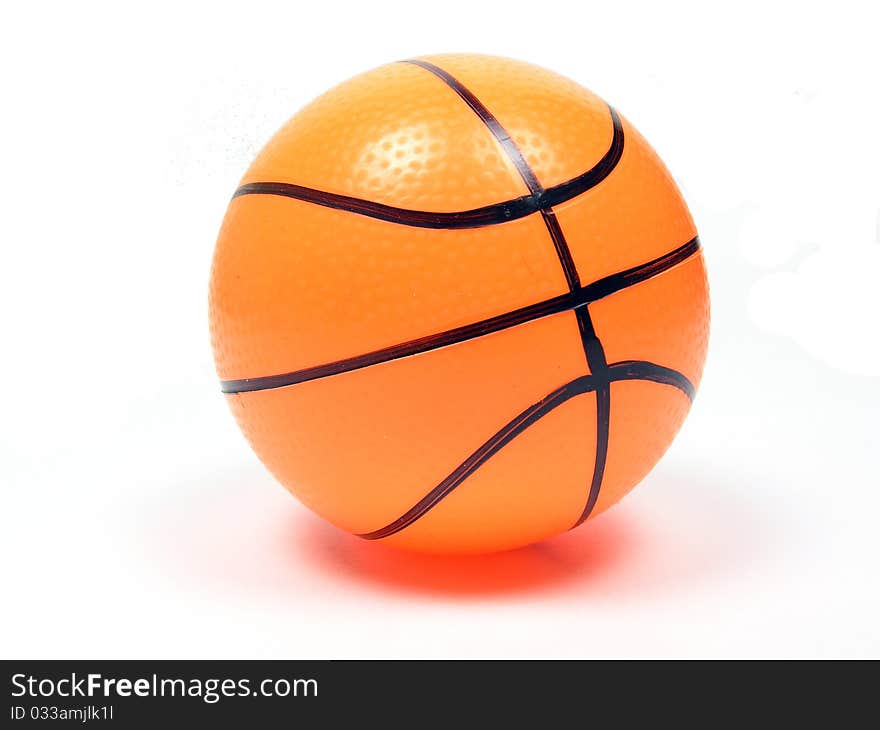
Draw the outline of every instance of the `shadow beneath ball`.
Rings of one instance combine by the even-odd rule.
[[[316,605],[363,600],[363,591],[402,596],[448,597],[453,600],[484,600],[540,597],[544,600],[638,602],[667,594],[689,592],[710,581],[727,581],[750,570],[754,562],[778,559],[786,544],[783,527],[768,514],[755,513],[754,502],[744,498],[741,483],[748,475],[702,473],[698,470],[672,466],[659,468],[624,502],[572,531],[535,545],[506,553],[452,557],[407,552],[346,534],[306,511],[259,469],[206,477],[175,486],[173,498],[140,510],[139,549],[167,578],[189,589],[258,597]]]
[[[537,544],[514,550],[482,555],[440,555],[411,552],[355,537],[316,520],[291,526],[292,548],[317,563],[320,568],[373,587],[399,592],[455,596],[485,597],[540,592],[577,580],[587,580],[609,570],[626,555],[631,546],[631,529],[624,513],[600,517],[588,529],[575,531]]]
[[[725,580],[748,571],[754,562],[773,559],[782,550],[778,526],[771,525],[770,515],[759,514],[743,496],[736,476],[705,475],[697,471],[663,468],[648,477],[633,496],[572,531],[535,545],[509,552],[478,556],[445,556],[411,553],[348,535],[316,519],[291,525],[291,549],[313,561],[319,569],[340,578],[388,592],[480,598],[542,595],[574,600],[643,601],[663,594],[689,592],[706,583]]]

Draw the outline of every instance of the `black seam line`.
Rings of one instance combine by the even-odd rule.
[[[600,183],[611,173],[622,155],[624,134],[621,120],[615,110],[609,106],[613,124],[613,136],[608,151],[593,167],[576,177],[537,193],[533,193],[506,201],[465,211],[453,212],[437,212],[406,209],[345,195],[323,191],[296,184],[279,182],[256,182],[244,184],[234,193],[233,198],[249,195],[272,195],[290,198],[406,226],[435,229],[467,229],[499,224],[519,219],[574,198],[586,192]]]
[[[535,173],[510,135],[501,123],[476,96],[473,92],[447,71],[429,62],[418,59],[411,59],[404,62],[419,66],[441,79],[475,112],[499,144],[532,194],[540,195],[545,191]],[[552,207],[541,208],[542,218],[555,249],[570,292],[574,292],[581,287],[579,275],[564,233]],[[577,311],[579,329],[584,349],[591,371],[603,368],[606,364],[601,344],[596,336],[588,310],[585,306]]]
[[[604,375],[583,375],[558,388],[514,417],[477,449],[462,463],[412,507],[396,519],[385,526],[376,530],[360,534],[362,538],[372,540],[384,538],[401,531],[422,517],[453,491],[469,476],[517,436],[548,414],[575,396],[592,391],[608,392],[611,382],[626,380],[647,380],[676,387],[690,399],[693,393],[693,386],[684,375],[668,368],[643,361],[626,361],[608,365]]]
[[[574,291],[581,286],[580,278],[569,247],[555,213],[551,207],[541,211],[542,218],[552,241],[564,273],[567,285],[570,291]]]
[[[593,474],[586,504],[581,514],[573,527],[577,527],[589,517],[597,503],[603,480],[609,443],[611,395],[610,383],[596,388],[597,406],[597,441]],[[695,386],[685,375],[675,370],[643,361],[620,361],[606,367],[614,372],[613,381],[637,380],[664,384],[679,388],[692,402],[695,395]]]
[[[440,78],[479,116],[505,152],[532,194],[541,196],[543,189],[536,175],[515,143],[503,126],[469,89],[453,76],[438,66],[422,60],[411,60],[407,62],[420,66]],[[610,414],[610,390],[606,384],[597,389],[597,437],[593,472],[585,506],[574,526],[578,525],[588,518],[598,498],[603,479],[608,446]],[[576,309],[578,328],[588,368],[591,373],[600,378],[605,378],[607,371],[607,363],[603,346],[595,331],[588,306]],[[580,287],[579,275],[563,231],[552,207],[541,209],[542,218],[556,250],[569,289],[572,293]]]
[[[534,195],[539,195],[544,190],[533,171],[526,161],[522,153],[510,135],[500,122],[476,96],[456,78],[443,69],[429,62],[418,59],[408,59],[402,62],[421,67],[444,81],[475,113],[489,130],[498,142],[529,190]]]
[[[578,311],[587,305],[660,274],[685,261],[700,250],[699,239],[695,237],[683,245],[664,255],[644,264],[607,276],[577,290],[477,322],[344,359],[285,373],[267,376],[221,381],[222,393],[231,394],[279,388],[351,371],[456,344],[569,310]]]
[[[608,451],[610,427],[610,403],[611,393],[610,386],[606,384],[596,390],[596,445],[592,477],[585,506],[572,528],[579,526],[590,516],[597,502],[603,481]]]
[[[478,116],[501,147],[532,195],[540,197],[546,192],[536,174],[511,136],[501,123],[477,97],[473,92],[446,70],[429,62],[418,59],[411,59],[406,62],[423,68],[439,78],[465,102]],[[559,222],[552,208],[552,204],[547,203],[541,210],[542,219],[553,243],[570,291],[575,291],[581,285],[577,268]],[[623,147],[623,137],[622,132],[618,141],[619,153],[613,165],[619,161]],[[589,313],[579,313],[580,317],[589,318]],[[616,129],[612,138],[617,136]],[[612,117],[616,113],[611,109]],[[612,147],[616,147],[613,140]]]
[[[633,380],[648,381],[672,386],[680,390],[693,402],[696,390],[694,384],[683,374],[676,370],[645,361],[633,360],[615,362],[609,365],[609,369],[613,369],[615,374],[612,380],[617,381]]]
[[[596,388],[596,443],[592,476],[584,507],[572,527],[577,527],[589,517],[598,499],[603,481],[608,448],[610,421],[610,387],[606,384]],[[595,330],[588,306],[584,306],[575,310],[581,342],[590,372],[600,377],[607,372],[607,361],[603,346]],[[552,209],[541,212],[544,222],[553,241],[568,284],[571,291],[575,291],[580,285],[579,275],[562,229]]]
[[[610,391],[607,384],[598,386],[596,393],[596,415],[597,435],[593,471],[584,509],[573,526],[577,526],[587,519],[597,500],[604,476],[604,470],[608,446],[610,413]],[[603,346],[596,332],[588,305],[574,309],[582,346],[589,371],[600,378],[607,372],[607,361]],[[543,220],[553,242],[570,291],[575,292],[580,286],[580,278],[564,234],[556,216],[552,209],[542,210]]]

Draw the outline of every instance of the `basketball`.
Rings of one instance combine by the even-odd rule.
[[[611,507],[647,475],[668,448],[690,408],[703,368],[708,339],[709,301],[704,261],[694,222],[678,189],[659,157],[622,114],[574,81],[524,62],[487,56],[450,54],[391,63],[343,82],[296,113],[259,153],[232,197],[216,243],[210,286],[210,322],[215,361],[225,399],[256,454],[280,482],[311,510],[340,528],[372,541],[430,552],[487,552],[521,547],[577,527]]]

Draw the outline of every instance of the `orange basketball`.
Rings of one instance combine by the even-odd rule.
[[[245,175],[228,208],[217,243],[211,281],[211,327],[215,358],[224,393],[247,439],[274,475],[307,506],[339,527],[369,539],[431,552],[476,552],[515,548],[567,530],[609,508],[645,476],[666,450],[689,409],[706,355],[709,313],[706,274],[694,223],[678,190],[659,158],[629,122],[594,94],[554,73],[519,61],[477,55],[442,55],[389,64],[356,77],[327,92],[295,115],[265,147]]]

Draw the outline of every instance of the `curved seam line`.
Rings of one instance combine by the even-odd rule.
[[[464,211],[450,212],[437,212],[406,209],[342,194],[328,192],[292,183],[266,181],[242,184],[233,194],[232,199],[248,195],[271,195],[285,197],[406,226],[437,229],[467,229],[499,224],[519,219],[570,200],[589,191],[604,180],[615,168],[623,152],[623,132],[622,123],[615,109],[609,106],[614,131],[611,144],[607,152],[593,167],[576,177],[538,192],[501,202]]]
[[[423,68],[444,82],[480,119],[499,145],[503,153],[507,158],[532,195],[537,196],[543,192],[543,188],[534,172],[510,134],[495,116],[482,102],[479,98],[450,73],[435,64],[419,59],[408,59],[402,62]]]
[[[449,72],[427,61],[413,60],[408,62],[421,66],[445,82],[480,118],[501,147],[532,194],[540,195],[544,192],[538,177],[513,139],[501,123],[473,92]],[[607,455],[610,423],[610,391],[606,384],[596,389],[596,422],[597,432],[593,471],[584,507],[573,526],[577,526],[588,518],[598,498],[602,484]],[[587,305],[574,311],[588,371],[600,378],[607,378],[607,363],[603,346],[596,331]],[[542,219],[554,247],[570,293],[581,287],[581,283],[577,267],[559,221],[552,207],[541,208]],[[622,134],[619,143],[622,156],[623,140]]]
[[[573,292],[561,295],[499,315],[473,323],[351,357],[275,375],[221,381],[221,392],[230,395],[238,393],[276,389],[356,370],[446,347],[585,306],[666,272],[687,261],[701,249],[698,236],[683,245],[647,263],[602,278]]]
[[[474,472],[519,435],[558,407],[578,395],[603,389],[610,390],[610,383],[627,380],[640,380],[659,383],[675,387],[691,400],[693,396],[693,386],[690,380],[680,372],[646,361],[623,361],[608,365],[605,378],[594,375],[581,376],[558,388],[524,410],[509,421],[427,494],[412,507],[395,520],[379,529],[359,534],[361,538],[373,540],[387,537],[404,529],[422,517],[458,487]]]

